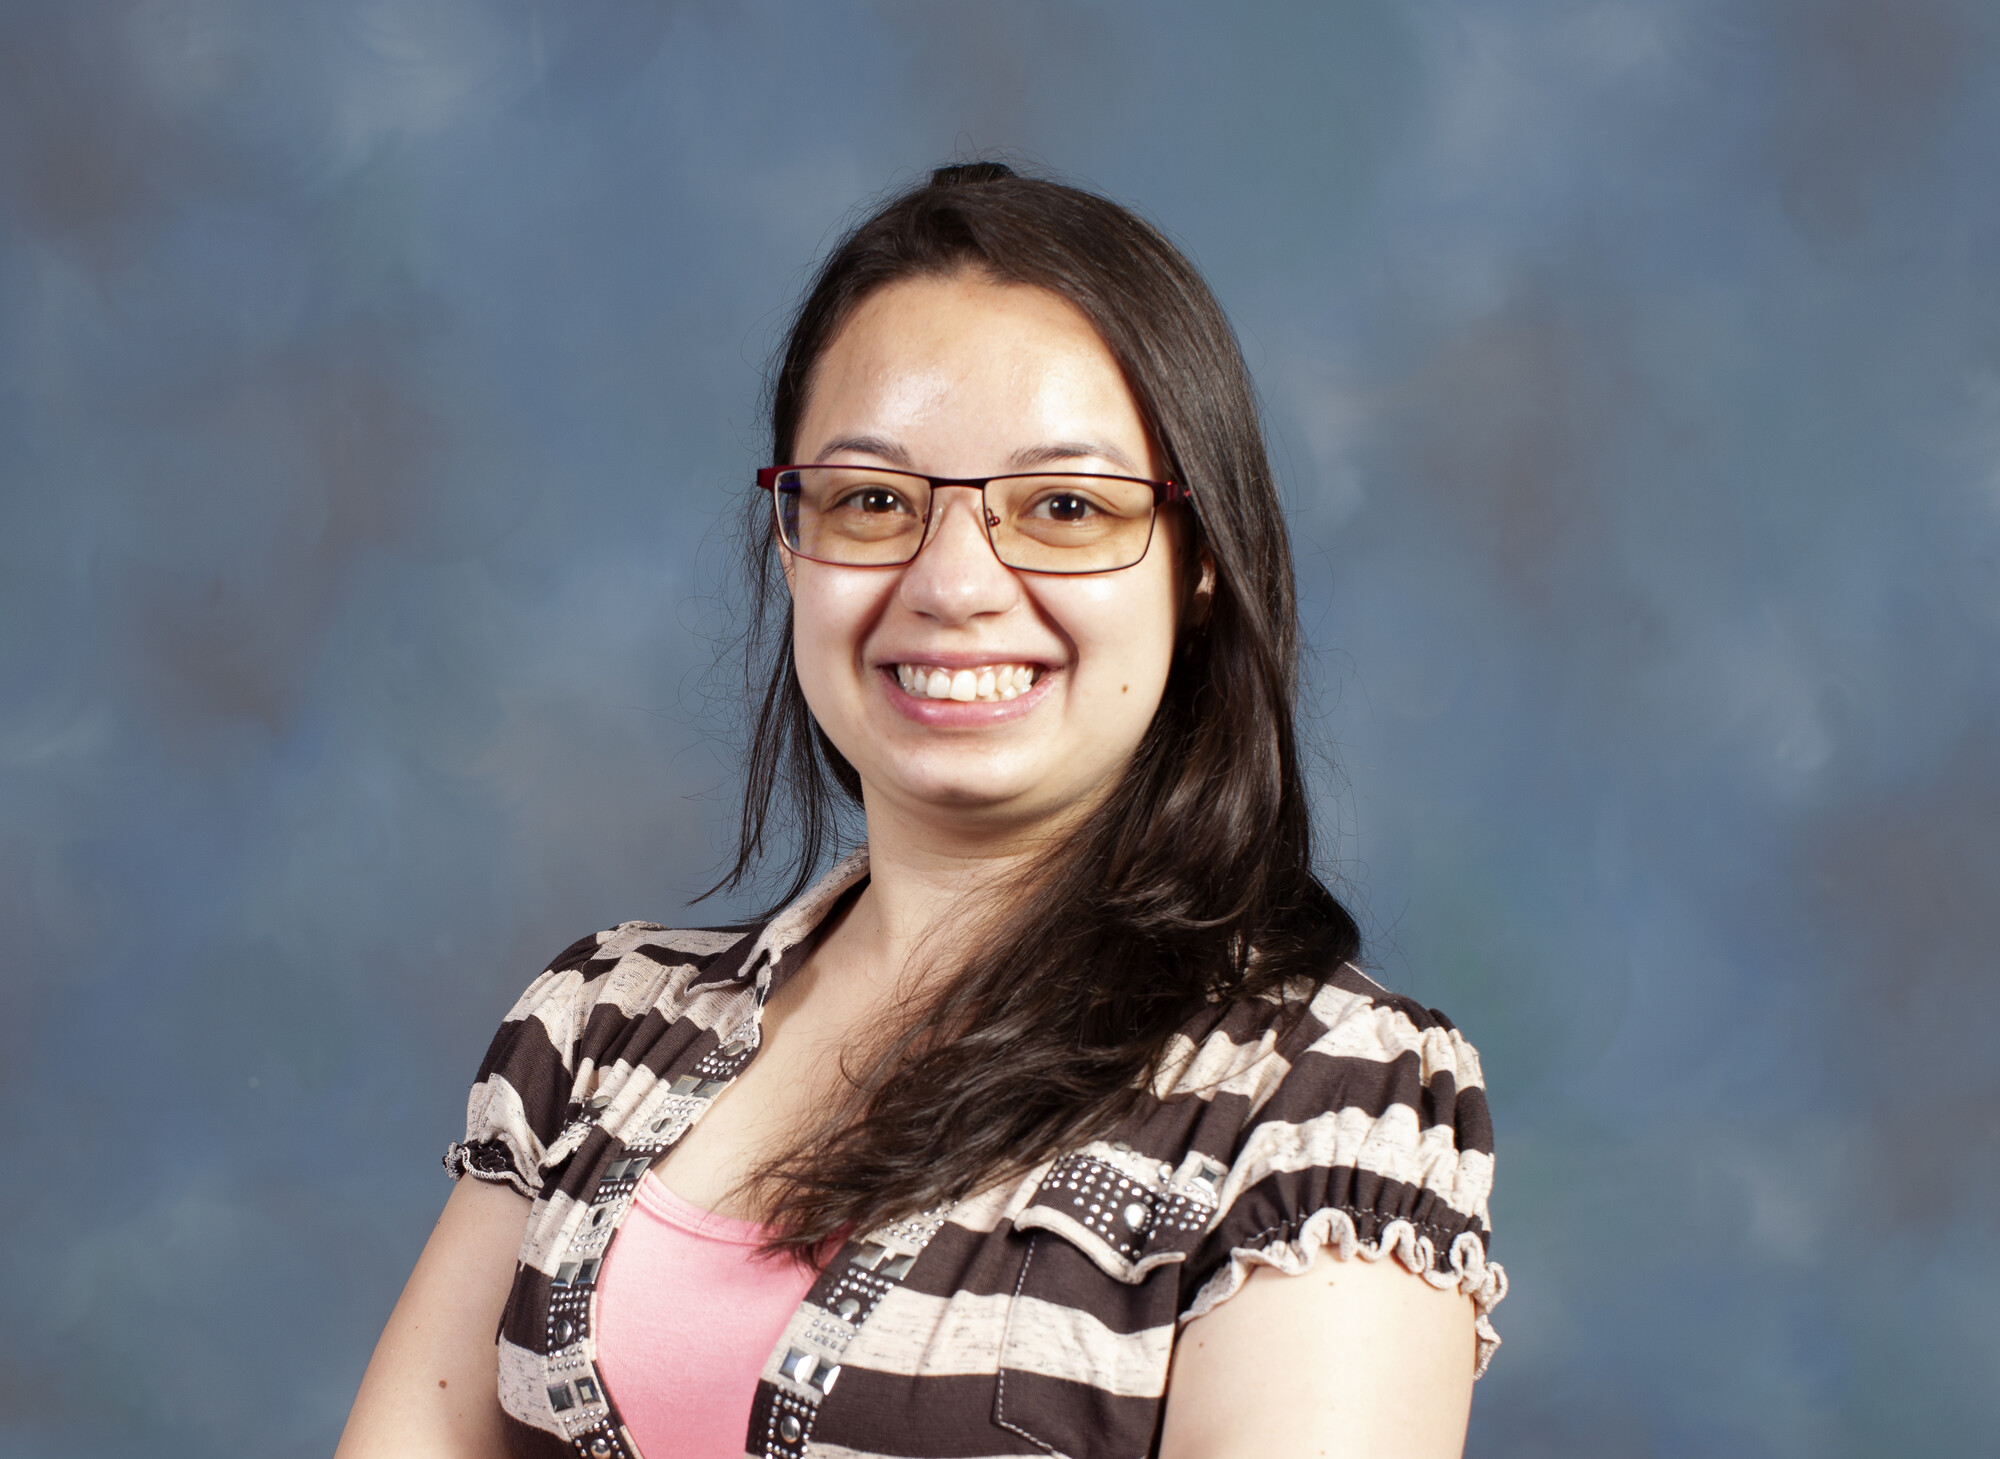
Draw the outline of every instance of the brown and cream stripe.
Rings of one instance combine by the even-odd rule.
[[[1429,1283],[1466,1292],[1477,1306],[1481,1372],[1498,1342],[1487,1315],[1505,1293],[1505,1273],[1489,1259],[1493,1146],[1478,1055],[1449,1022],[1343,966],[1289,1011],[1275,999],[1218,1004],[1175,1039],[1149,1097],[1121,1130],[968,1200],[850,1241],[823,1270],[764,1366],[746,1442],[746,1454],[849,1456],[1145,1455],[1155,1441],[1178,1328],[1228,1299],[1258,1264],[1298,1272],[1326,1245],[1349,1257],[1395,1260]],[[636,1455],[595,1365],[596,1273],[646,1167],[666,1153],[755,1054],[762,1001],[797,966],[822,915],[867,872],[858,852],[771,922],[747,929],[679,930],[633,922],[575,943],[524,993],[497,1033],[468,1100],[467,1135],[445,1157],[453,1174],[507,1183],[534,1201],[499,1339],[501,1397],[518,1455]]]

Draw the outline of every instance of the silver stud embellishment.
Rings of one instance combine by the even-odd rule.
[[[783,1375],[802,1384],[809,1384],[813,1371],[817,1364],[817,1357],[792,1347],[780,1365],[780,1370]]]
[[[867,1270],[874,1271],[891,1255],[886,1248],[874,1242],[862,1242],[856,1251],[853,1260],[854,1264]]]

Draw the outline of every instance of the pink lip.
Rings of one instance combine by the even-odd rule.
[[[903,689],[896,675],[894,662],[878,666],[877,672],[892,706],[905,717],[917,723],[936,728],[974,728],[1007,722],[1029,713],[1047,691],[1049,684],[1062,671],[1043,665],[1032,687],[1014,699],[991,702],[943,700],[916,697]],[[997,662],[1035,662],[991,657],[977,658],[962,654],[939,654],[906,660],[944,668],[969,668]]]

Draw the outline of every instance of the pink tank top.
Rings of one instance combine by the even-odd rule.
[[[763,1366],[816,1275],[788,1259],[756,1259],[764,1227],[705,1211],[677,1196],[649,1171],[605,1259],[597,1293],[598,1369],[643,1459],[742,1459],[751,1406]]]

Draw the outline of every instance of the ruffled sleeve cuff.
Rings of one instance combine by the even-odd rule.
[[[1486,1259],[1484,1241],[1478,1232],[1464,1231],[1451,1239],[1441,1262],[1436,1241],[1409,1219],[1395,1219],[1380,1227],[1373,1240],[1361,1240],[1353,1214],[1339,1208],[1323,1208],[1309,1215],[1289,1239],[1270,1232],[1267,1239],[1231,1247],[1227,1261],[1207,1280],[1181,1318],[1182,1323],[1205,1314],[1236,1293],[1257,1266],[1269,1266],[1289,1275],[1304,1274],[1325,1247],[1343,1260],[1360,1259],[1372,1262],[1389,1257],[1438,1290],[1455,1290],[1473,1300],[1475,1311],[1475,1378],[1484,1375],[1501,1341],[1489,1315],[1507,1293],[1505,1268]]]

